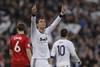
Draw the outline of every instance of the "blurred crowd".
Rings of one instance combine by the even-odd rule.
[[[0,0],[0,67],[10,67],[11,59],[11,58],[9,54],[9,43],[10,37],[16,34],[16,24],[19,22],[23,22],[27,24],[27,30],[26,34],[30,37],[31,21],[30,23],[31,12],[31,8],[34,3],[37,3],[38,10],[37,15],[38,17],[42,16],[46,18],[47,22],[47,26],[49,26],[54,20],[60,12],[60,10],[62,3],[71,11],[66,15],[65,14],[62,20],[55,30],[52,33],[49,38],[49,42],[50,48],[51,49],[53,43],[60,38],[60,33],[59,33],[62,28],[66,28],[69,32],[68,39],[72,41],[75,45],[77,53],[80,58],[82,62],[82,63],[81,67],[100,67],[100,0],[35,0],[37,1],[33,0]],[[74,65],[74,63],[72,67],[77,67],[77,65]]]

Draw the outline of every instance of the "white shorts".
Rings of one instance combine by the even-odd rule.
[[[47,59],[32,59],[31,62],[31,67],[50,67],[50,66]]]

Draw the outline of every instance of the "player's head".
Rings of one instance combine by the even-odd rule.
[[[42,17],[38,19],[37,23],[37,27],[41,29],[45,29],[46,25],[46,21],[45,18]]]
[[[68,33],[67,29],[63,28],[65,29],[61,29],[61,33],[60,31],[61,34],[61,37],[67,37]]]
[[[26,25],[23,23],[18,23],[17,26],[17,31],[25,31],[25,29]]]

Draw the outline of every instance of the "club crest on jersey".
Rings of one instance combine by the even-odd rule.
[[[40,37],[40,41],[46,41],[47,39],[47,37],[43,38]]]

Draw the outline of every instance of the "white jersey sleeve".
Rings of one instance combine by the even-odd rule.
[[[61,17],[59,15],[50,26],[46,28],[46,30],[49,34],[54,30],[61,20]]]
[[[75,49],[74,45],[71,41],[70,44],[68,47],[69,50],[72,58],[72,61],[75,63],[80,62],[80,60],[77,55]]]
[[[51,51],[51,56],[54,57],[55,57],[56,53],[55,44],[54,44]]]
[[[31,40],[35,34],[36,28],[37,30],[36,25],[36,17],[31,16]]]

